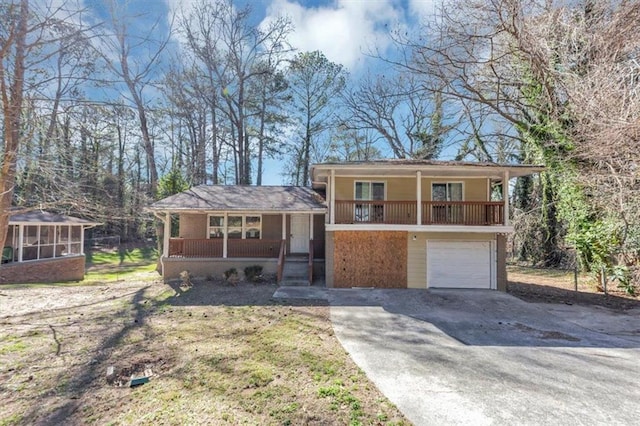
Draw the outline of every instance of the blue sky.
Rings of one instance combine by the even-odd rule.
[[[263,25],[280,16],[288,16],[293,23],[294,31],[289,38],[292,47],[300,51],[321,50],[329,60],[343,65],[354,78],[380,66],[380,62],[368,57],[367,54],[378,50],[384,54],[389,54],[390,41],[389,32],[399,27],[410,27],[432,12],[435,0],[256,0],[252,1],[235,0],[234,4],[240,7],[250,3],[256,25]],[[133,33],[138,29],[142,33],[159,18],[163,21],[162,30],[167,31],[171,15],[179,16],[183,12],[188,13],[193,4],[198,0],[118,0],[118,4],[127,9],[126,15],[131,17]],[[84,3],[88,13],[83,18],[91,20],[90,14],[95,14],[95,22],[108,18],[108,0],[77,0]],[[267,161],[265,169],[264,184],[282,184],[281,161]],[[146,102],[153,102],[153,94],[148,92]],[[156,36],[162,38],[161,30]]]

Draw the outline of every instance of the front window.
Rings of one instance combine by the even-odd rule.
[[[455,224],[462,223],[464,218],[464,206],[458,202],[463,201],[463,184],[460,182],[448,182],[444,183],[432,183],[432,207],[431,218],[434,223],[447,224]]]
[[[209,216],[209,238],[224,238],[224,229],[225,225],[224,220],[224,216]]]
[[[251,216],[239,215],[227,216],[226,224],[224,215],[209,215],[209,238],[224,238],[225,231],[229,239],[261,239],[261,216],[257,215],[249,215]]]
[[[384,222],[384,205],[376,203],[372,201],[385,201],[385,182],[355,181],[355,200],[362,201],[366,201],[366,203],[355,203],[354,216],[354,221],[359,222]]]

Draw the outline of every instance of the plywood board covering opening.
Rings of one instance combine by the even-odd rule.
[[[334,287],[347,287],[407,288],[407,236],[406,232],[381,231],[377,232],[349,231],[339,231],[334,233]]]

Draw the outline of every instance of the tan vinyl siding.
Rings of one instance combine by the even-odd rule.
[[[360,178],[340,178],[336,177],[336,200],[353,200],[355,197],[355,181],[376,182],[384,182],[386,195],[387,200],[416,200],[416,188],[417,182],[415,178],[387,178],[383,177],[377,178],[366,177]]]
[[[487,179],[468,179],[464,181],[464,193],[465,201],[487,201]]]
[[[179,219],[179,237],[190,239],[202,239],[207,238],[207,214],[186,214],[180,214]]]
[[[505,235],[497,235],[497,239],[496,243],[497,247],[496,251],[497,253],[497,269],[496,273],[497,285],[497,290],[507,292],[507,283],[506,260],[506,240],[507,240]]]
[[[356,179],[350,178],[336,177],[335,182],[335,200],[350,200],[354,199],[354,183]]]
[[[335,200],[353,200],[355,197],[355,181],[385,182],[386,199],[390,201],[409,201],[416,200],[417,186],[417,179],[413,177],[407,178],[394,177],[390,178],[382,177],[378,178],[366,177],[361,178],[343,177],[336,177],[336,187]],[[464,189],[464,201],[487,201],[487,179],[481,178],[465,179],[422,177],[422,201],[431,201],[431,185],[435,182],[462,182]]]
[[[282,239],[282,215],[278,214],[263,214],[262,217],[262,239],[274,240],[278,240]]]
[[[487,192],[488,179],[480,178],[471,179],[443,178],[423,178],[422,185],[422,197],[423,201],[431,201],[431,188],[433,183],[458,182],[463,182],[464,201],[488,201]]]
[[[409,232],[408,237],[407,262],[407,288],[426,288],[427,274],[427,262],[426,260],[427,240],[471,241],[492,241],[496,239],[495,234],[459,233],[433,233],[419,232],[413,233]],[[455,266],[455,260],[452,259],[452,267]]]
[[[417,178],[393,178],[391,179],[386,179],[386,199],[392,201],[416,200],[417,188]]]

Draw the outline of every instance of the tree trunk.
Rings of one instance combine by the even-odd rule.
[[[0,86],[2,98],[4,121],[4,148],[2,166],[0,170],[0,219],[0,247],[4,247],[6,240],[15,184],[17,155],[20,142],[24,84],[26,39],[28,28],[29,5],[28,0],[21,0],[20,5],[19,20],[15,35],[15,47],[14,74],[11,80],[11,87],[7,88],[7,84],[3,60],[10,50],[10,46],[2,46],[0,53]]]

